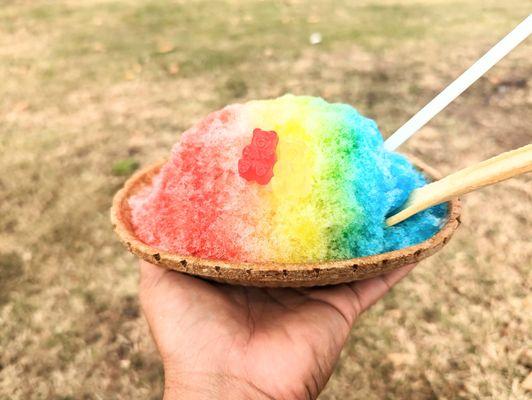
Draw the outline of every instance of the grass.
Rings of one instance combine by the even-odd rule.
[[[130,158],[127,159],[119,160],[114,163],[112,167],[112,171],[114,175],[119,176],[128,176],[132,174],[139,167],[139,163],[135,160]]]
[[[208,112],[230,102],[277,96],[286,92],[317,95],[355,105],[363,113],[376,119],[385,135],[396,128],[529,12],[526,2],[518,1],[327,1],[161,1],[103,0],[93,1],[3,1],[0,18],[0,172],[0,258],[0,399],[41,399],[160,398],[162,370],[146,326],[138,311],[136,261],[115,240],[107,217],[112,195],[136,168],[166,155],[181,131]],[[521,384],[532,368],[530,272],[532,249],[530,239],[531,177],[522,177],[466,197],[461,229],[445,250],[426,261],[356,325],[322,399],[526,399],[528,395]],[[439,116],[404,148],[446,173],[530,141],[530,43],[525,43]],[[311,32],[321,32],[324,41],[315,47],[308,44]]]

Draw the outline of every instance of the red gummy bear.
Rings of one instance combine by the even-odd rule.
[[[273,176],[273,167],[277,159],[275,153],[278,142],[278,134],[274,131],[265,131],[258,128],[253,130],[253,135],[251,144],[244,147],[242,155],[238,162],[238,170],[240,176],[249,181],[255,181],[262,185],[267,185]]]

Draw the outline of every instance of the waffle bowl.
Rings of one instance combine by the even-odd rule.
[[[219,282],[248,286],[269,287],[306,287],[336,284],[371,278],[393,270],[405,265],[418,262],[434,254],[447,244],[460,223],[460,199],[454,199],[448,202],[448,213],[446,222],[436,234],[427,240],[416,245],[381,254],[350,259],[311,263],[264,263],[232,262],[197,258],[192,256],[175,254],[149,246],[136,237],[130,221],[131,215],[128,199],[144,187],[150,184],[166,160],[161,160],[135,173],[114,196],[111,212],[111,219],[115,232],[131,253],[151,263],[162,267]],[[410,157],[415,166],[430,180],[440,179],[440,174],[422,162]]]

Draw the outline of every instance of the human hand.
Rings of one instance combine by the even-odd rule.
[[[141,261],[140,270],[140,301],[163,362],[165,374],[165,399],[315,399],[328,381],[350,330],[357,317],[379,299],[415,266],[410,265],[378,277],[353,283],[321,288],[303,289],[288,289],[252,288],[213,283],[172,271]]]

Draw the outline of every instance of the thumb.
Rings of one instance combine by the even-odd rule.
[[[353,282],[349,285],[357,299],[358,310],[356,310],[358,316],[369,308],[385,295],[389,290],[409,273],[415,266],[415,264],[411,264],[397,269],[389,273],[365,280]]]

